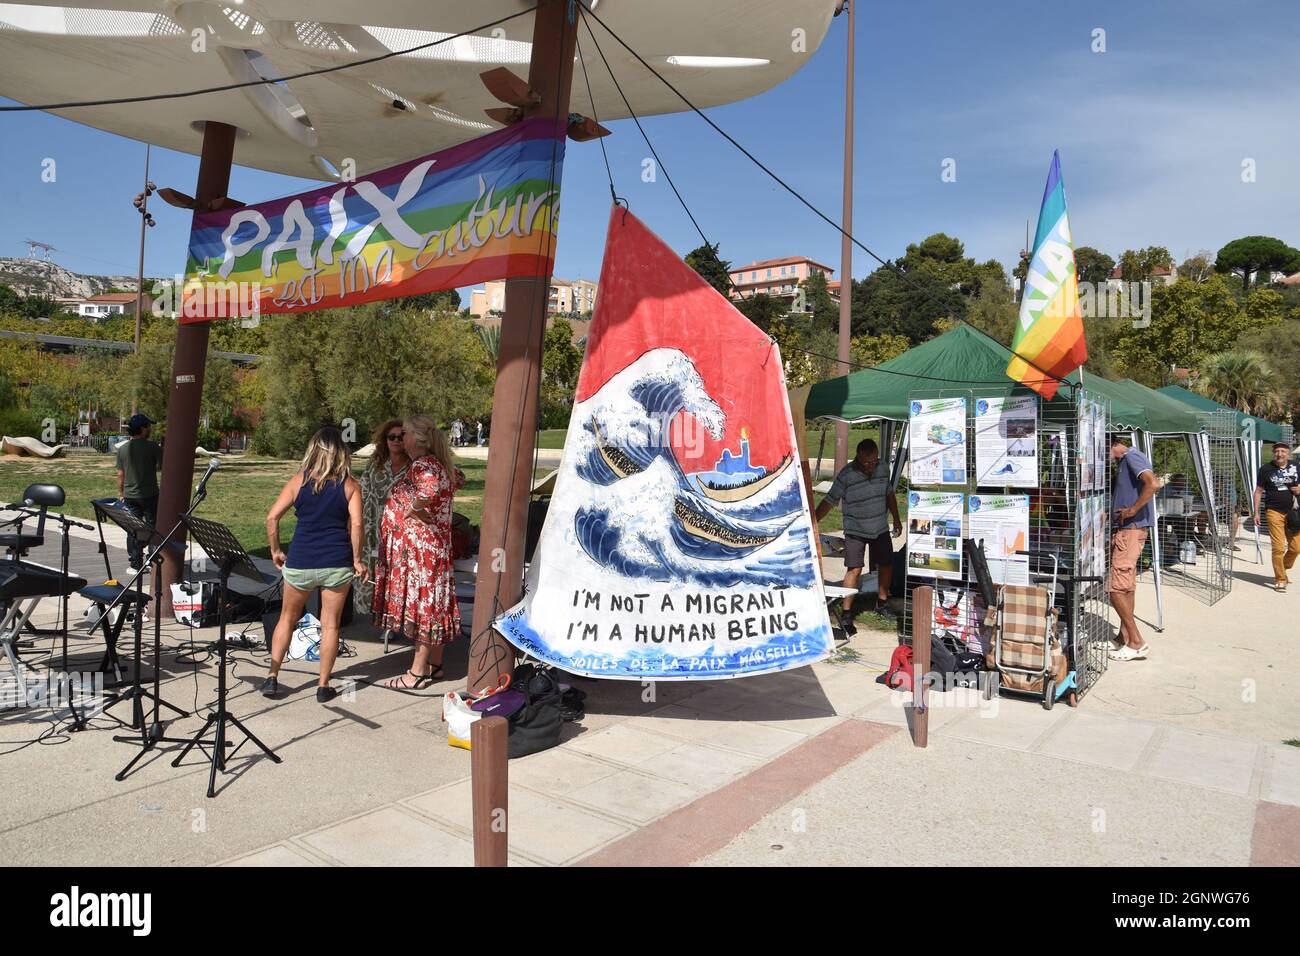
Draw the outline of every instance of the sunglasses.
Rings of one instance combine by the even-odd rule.
[[[390,434],[386,437],[388,441],[399,441],[403,440],[404,436],[404,432],[400,432],[395,434]]]

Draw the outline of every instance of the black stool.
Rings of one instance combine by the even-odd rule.
[[[120,600],[119,606],[124,609],[115,622],[110,622],[105,611],[125,590],[122,585],[104,585],[86,586],[77,592],[99,608],[100,616],[96,626],[104,631],[106,650],[99,668],[106,672],[111,667],[116,679],[114,687],[120,685],[123,681],[116,645],[128,617],[127,608],[134,614],[140,614],[151,600],[148,594],[129,591]]]

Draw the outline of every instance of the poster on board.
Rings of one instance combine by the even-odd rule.
[[[966,433],[966,397],[953,398],[923,399],[910,401],[909,434],[910,481],[915,486],[947,484],[965,484],[967,480]]]
[[[1017,553],[1028,549],[1029,495],[970,495],[968,506],[967,535],[973,541],[982,541],[990,575],[995,584],[1029,584],[1029,558]]]
[[[958,492],[914,491],[908,495],[908,573],[913,576],[960,580],[962,576],[962,543],[965,494]]]
[[[982,486],[1001,486],[1033,488],[1038,486],[1038,400],[1036,396],[1023,396],[976,398],[974,421],[977,483]]]

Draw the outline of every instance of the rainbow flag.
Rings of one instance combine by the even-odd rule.
[[[1088,353],[1078,298],[1078,283],[1064,187],[1060,171],[1059,152],[1054,152],[1044,195],[1012,349],[1013,355],[1005,373],[1049,400],[1055,395],[1059,381],[1087,361]]]
[[[491,279],[548,275],[552,268],[559,208],[559,186],[565,142],[565,126],[549,118],[522,121],[460,145],[362,177],[271,202],[195,215],[179,311],[180,322],[338,307],[466,286]]]

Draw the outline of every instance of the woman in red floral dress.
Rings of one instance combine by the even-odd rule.
[[[411,668],[402,675],[384,683],[387,688],[402,690],[422,690],[441,678],[443,646],[460,634],[460,618],[453,577],[451,529],[454,491],[465,480],[453,463],[447,440],[429,416],[417,415],[403,421],[404,446],[411,463],[404,474],[392,487],[381,521],[379,554],[376,559],[373,612],[375,626],[403,635],[417,644]]]

